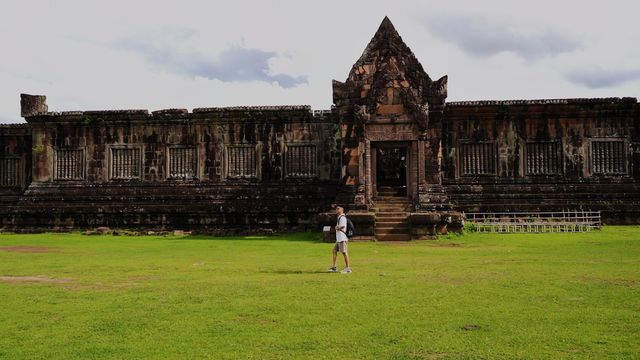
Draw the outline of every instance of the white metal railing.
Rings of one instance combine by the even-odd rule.
[[[561,211],[559,212],[495,212],[473,213],[466,213],[466,221],[472,224],[475,231],[480,232],[517,233],[525,232],[530,233],[561,232],[586,232],[594,229],[598,229],[602,226],[600,211]]]

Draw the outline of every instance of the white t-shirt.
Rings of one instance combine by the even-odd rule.
[[[336,242],[339,242],[348,241],[348,238],[345,233],[347,230],[347,220],[345,215],[340,215],[338,219],[337,224],[338,227],[342,227],[342,230],[337,230],[336,233]]]

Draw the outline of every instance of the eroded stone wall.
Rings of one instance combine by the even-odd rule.
[[[0,205],[15,203],[26,187],[31,181],[31,135],[29,127],[25,124],[7,124],[5,125],[0,125]]]
[[[340,177],[340,136],[337,123],[331,112],[312,112],[308,106],[290,107],[255,107],[195,109],[191,114],[184,110],[165,110],[149,114],[143,110],[61,113],[43,113],[27,118],[33,138],[33,177],[21,200],[12,205],[11,212],[3,219],[5,228],[78,228],[94,226],[209,229],[302,228],[315,224],[315,215],[329,208],[336,195]],[[233,176],[231,168],[246,172],[245,176]],[[171,157],[181,153],[179,160]],[[233,158],[236,153],[245,157]]]
[[[602,210],[606,221],[613,223],[640,223],[640,202],[639,107],[635,98],[612,98],[608,99],[576,99],[447,103],[443,125],[443,182],[450,200],[461,211],[549,211],[572,210]]]

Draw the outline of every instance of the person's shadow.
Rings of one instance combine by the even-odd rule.
[[[261,271],[262,273],[281,274],[326,274],[330,273],[328,271],[314,270],[264,270],[266,271]]]

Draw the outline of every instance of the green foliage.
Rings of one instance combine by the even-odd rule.
[[[96,126],[100,124],[104,123],[104,119],[102,117],[93,115],[84,115],[84,121],[85,125],[92,126]]]
[[[463,228],[463,232],[476,232],[477,230],[477,226],[473,223],[469,221],[465,221]]]
[[[317,234],[220,238],[204,236],[90,236],[75,234],[0,235],[0,359],[9,359],[338,359],[632,359],[640,353],[640,270],[640,227],[606,227],[602,231],[576,234],[492,234],[467,232],[464,236],[442,236],[439,240],[404,243],[350,243],[354,274],[327,274],[332,244],[319,243]]]
[[[32,147],[32,150],[34,154],[39,155],[43,154],[45,151],[45,146],[43,145],[37,145]]]

